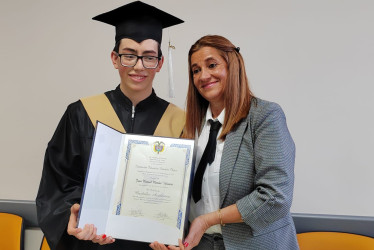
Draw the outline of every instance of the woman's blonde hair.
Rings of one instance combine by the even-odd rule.
[[[226,84],[223,89],[224,93],[224,100],[225,116],[220,139],[224,140],[229,132],[233,130],[240,121],[247,116],[250,108],[251,99],[254,97],[251,91],[250,91],[243,58],[239,52],[239,48],[235,47],[229,40],[221,36],[215,35],[208,35],[201,38],[194,44],[190,48],[188,56],[189,74],[189,82],[187,98],[186,117],[186,123],[183,135],[184,138],[195,138],[195,132],[201,133],[202,123],[204,118],[209,104],[209,102],[201,96],[194,84],[193,79],[193,75],[191,67],[191,55],[204,47],[211,47],[217,49],[222,58],[226,61],[228,69],[228,74]]]

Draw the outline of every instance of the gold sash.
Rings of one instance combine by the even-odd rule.
[[[127,133],[126,132],[123,126],[111,104],[105,94],[98,95],[84,98],[80,99],[94,127],[96,128],[96,122],[99,121],[123,133]]]
[[[123,133],[127,133],[126,132],[123,126],[111,104],[105,94],[100,94],[100,95],[83,98],[82,97],[81,101],[94,127],[96,128],[96,121],[99,121]],[[170,103],[164,113],[154,133],[155,136],[175,137],[176,138],[180,137],[185,123],[185,115],[184,111],[175,105]]]

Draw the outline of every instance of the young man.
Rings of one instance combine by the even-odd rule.
[[[137,1],[97,16],[92,19],[116,26],[115,48],[111,54],[113,65],[118,70],[121,81],[116,89],[101,95],[82,99],[69,105],[48,145],[45,156],[43,171],[38,194],[36,200],[39,224],[46,237],[51,249],[145,249],[150,249],[147,243],[118,240],[96,235],[96,230],[93,225],[88,225],[82,229],[76,228],[78,211],[85,179],[96,121],[98,120],[123,132],[151,135],[177,137],[181,134],[184,124],[184,112],[180,109],[157,96],[153,90],[152,85],[155,74],[160,71],[164,60],[160,48],[163,28],[182,23],[183,21],[152,6]]]

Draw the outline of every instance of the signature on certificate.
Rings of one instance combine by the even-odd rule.
[[[157,219],[161,221],[170,220],[170,218],[168,214],[164,212],[160,212],[156,214],[155,217]]]
[[[140,209],[130,209],[129,214],[130,216],[135,217],[143,217],[144,215],[142,210]]]

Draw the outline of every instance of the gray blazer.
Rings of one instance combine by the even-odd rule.
[[[293,195],[294,179],[295,146],[287,127],[285,115],[278,104],[254,98],[248,116],[238,125],[236,129],[228,134],[225,141],[221,163],[219,180],[220,198],[220,207],[222,208],[236,203],[244,222],[228,224],[222,227],[222,231],[225,247],[229,250],[237,249],[272,250],[289,250],[298,249],[295,228],[290,212]]]

